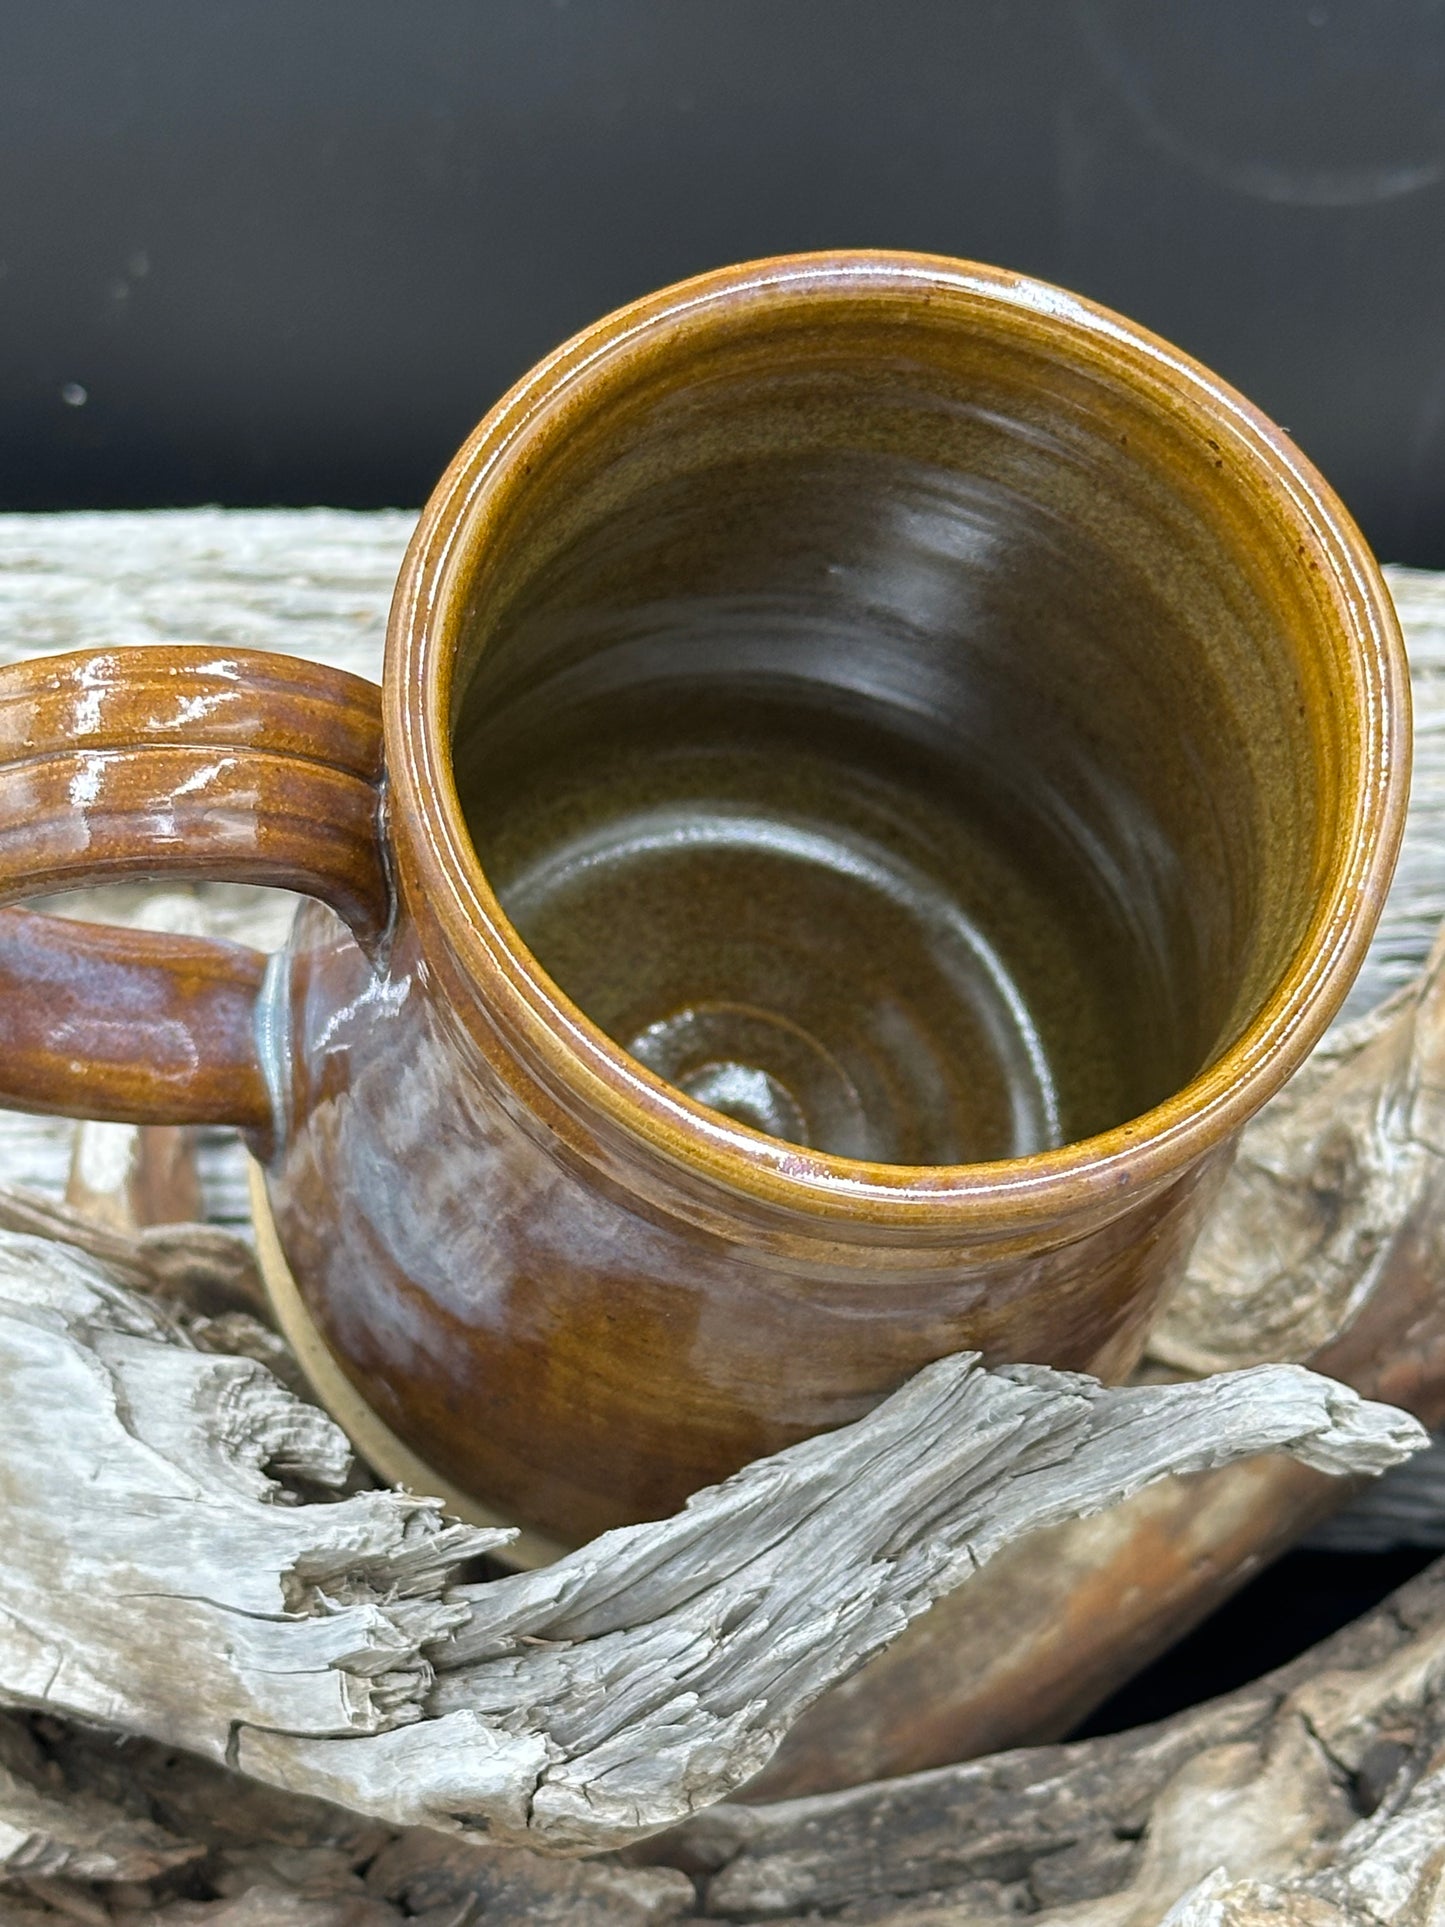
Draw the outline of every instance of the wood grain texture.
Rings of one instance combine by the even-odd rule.
[[[33,1829],[0,1870],[0,1919],[124,1923],[126,1927],[387,1927],[420,1918],[434,1927],[657,1927],[676,1921],[887,1923],[887,1927],[988,1927],[1025,1918],[1041,1927],[1156,1927],[1175,1906],[1222,1907],[1203,1921],[1319,1927],[1422,1927],[1438,1894],[1440,1749],[1445,1726],[1440,1657],[1445,1610],[1445,1562],[1364,1618],[1272,1675],[1158,1726],[1063,1747],[1044,1747],[774,1808],[718,1808],[622,1857],[566,1861],[425,1829],[396,1830],[143,1741],[117,1749],[112,1736],[34,1716],[0,1716],[0,1753],[10,1777],[0,1809]],[[63,1873],[81,1817],[90,1823],[86,1880]]]
[[[1411,1420],[1289,1366],[1195,1385],[1117,1390],[1034,1367],[985,1374],[969,1356],[934,1365],[857,1425],[753,1465],[667,1522],[619,1530],[544,1570],[472,1587],[457,1584],[457,1565],[498,1545],[502,1534],[443,1522],[434,1503],[385,1490],[308,1503],[344,1483],[350,1455],[338,1430],[251,1359],[198,1352],[164,1313],[64,1246],[0,1232],[0,1359],[8,1394],[0,1413],[0,1528],[11,1551],[0,1573],[0,1698],[151,1736],[394,1823],[463,1828],[570,1852],[624,1844],[721,1797],[757,1770],[799,1708],[1024,1531],[1107,1505],[1160,1475],[1281,1449],[1330,1474],[1378,1471],[1422,1442]]]
[[[1152,1728],[1064,1747],[1042,1748],[770,1808],[728,1808],[698,1818],[667,1842],[666,1852],[698,1876],[703,1917],[788,1922],[838,1916],[900,1927],[982,1927],[1024,1915],[1042,1927],[1149,1927],[1273,1921],[1327,1927],[1421,1927],[1438,1919],[1445,1862],[1441,1801],[1445,1791],[1445,1567],[1398,1593],[1391,1606],[1253,1686]]]

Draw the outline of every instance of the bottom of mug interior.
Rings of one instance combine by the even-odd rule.
[[[517,1527],[436,1472],[396,1436],[366,1401],[334,1360],[305,1305],[282,1248],[260,1164],[251,1159],[248,1172],[249,1196],[260,1273],[276,1322],[322,1408],[344,1432],[358,1454],[384,1481],[440,1501],[448,1514],[478,1527],[515,1531],[516,1537],[487,1556],[520,1570],[533,1570],[563,1557],[571,1548],[528,1529]]]

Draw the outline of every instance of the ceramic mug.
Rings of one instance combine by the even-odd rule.
[[[1051,286],[944,258],[858,253],[780,259],[712,273],[631,305],[561,347],[493,409],[447,470],[420,520],[393,600],[383,689],[301,661],[211,647],[96,650],[0,673],[0,868],[6,901],[131,875],[253,880],[310,894],[282,955],[8,911],[0,922],[0,1096],[17,1105],[139,1121],[236,1123],[251,1135],[280,1246],[336,1383],[436,1476],[531,1530],[533,1554],[669,1508],[752,1457],[854,1418],[930,1359],[960,1350],[1123,1373],[1242,1124],[1300,1064],[1341,1004],[1384,898],[1403,824],[1409,733],[1406,663],[1387,591],[1347,514],[1288,440],[1223,383],[1147,332]]]

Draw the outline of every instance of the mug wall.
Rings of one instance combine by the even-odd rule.
[[[746,1124],[841,1155],[923,1165],[1013,1156],[1086,1137],[1141,1113],[1187,1083],[1253,1017],[1300,943],[1329,836],[1333,755],[1300,699],[1313,670],[1281,649],[1277,573],[1240,567],[1230,482],[1218,452],[1085,370],[953,324],[871,328],[844,316],[731,342],[639,380],[624,375],[562,442],[565,473],[542,460],[512,513],[503,569],[484,573],[470,617],[454,746],[456,777],[478,856],[526,945],[582,1010],[651,1069]]]

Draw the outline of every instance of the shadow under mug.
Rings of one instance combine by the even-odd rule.
[[[278,959],[215,942],[86,926],[12,908],[0,920],[0,1096],[10,1104],[122,1119],[242,1125],[263,1165],[273,1227],[333,1379],[438,1477],[531,1531],[531,1553],[666,1510],[753,1457],[856,1417],[927,1361],[957,1349],[1122,1375],[1241,1126],[1302,1061],[1339,1007],[1383,902],[1403,824],[1409,733],[1406,663],[1387,591],[1348,515],[1285,437],[1214,376],[1143,330],[1051,286],[944,258],[860,253],[783,258],[709,274],[624,308],[556,351],[495,407],[451,464],[419,521],[393,603],[383,689],[286,657],[200,647],[95,650],[0,672],[0,880],[7,901],[128,875],[245,879],[310,894]]]

